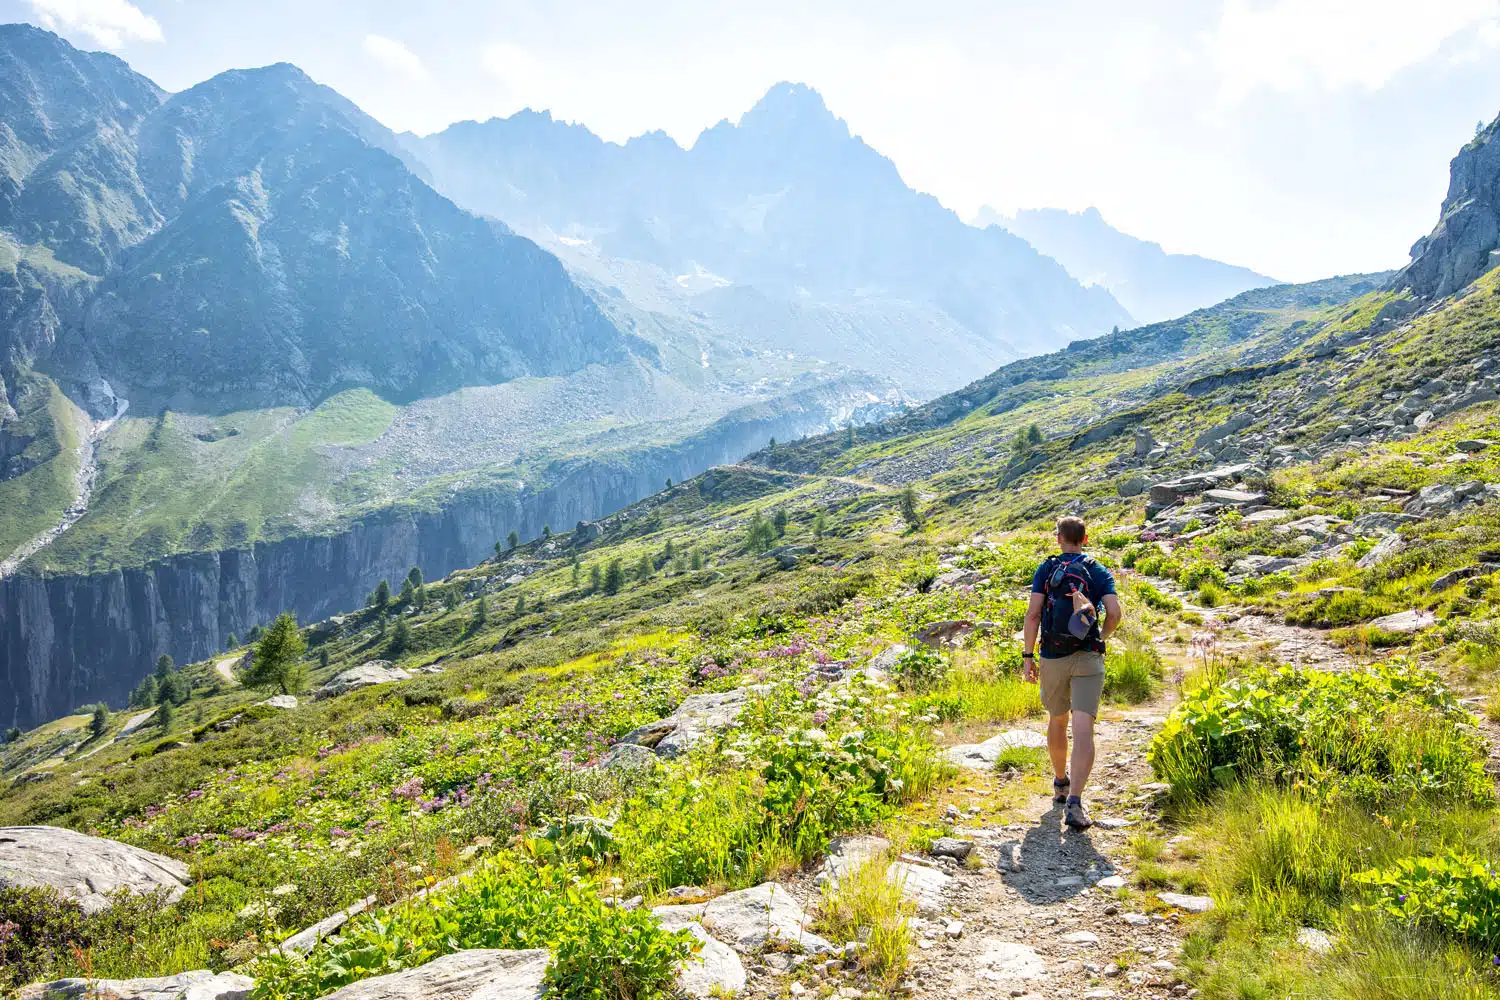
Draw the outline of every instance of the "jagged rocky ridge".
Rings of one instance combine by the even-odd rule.
[[[1464,146],[1450,164],[1450,185],[1442,206],[1439,220],[1431,233],[1418,240],[1411,249],[1412,262],[1393,279],[1393,287],[1408,288],[1420,298],[1435,299],[1455,293],[1500,262],[1500,154],[1500,117]]]
[[[0,85],[10,124],[0,154],[6,182],[0,200],[0,238],[9,249],[0,271],[0,313],[13,319],[0,332],[8,382],[29,366],[49,374],[99,415],[111,415],[118,396],[145,413],[165,407],[211,411],[275,405],[310,405],[341,388],[361,384],[402,400],[467,384],[489,384],[527,374],[560,374],[651,348],[616,329],[552,256],[496,221],[478,219],[434,192],[402,162],[393,136],[343,98],[288,64],[226,73],[171,97],[111,56],[80,52],[49,33],[23,25],[0,27]]]

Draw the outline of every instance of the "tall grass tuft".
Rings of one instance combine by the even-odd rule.
[[[825,886],[819,906],[818,930],[832,942],[863,940],[867,946],[860,958],[861,967],[887,989],[895,985],[906,970],[912,935],[908,922],[915,912],[915,905],[904,896],[900,880],[890,871],[888,858],[877,857],[832,884]]]

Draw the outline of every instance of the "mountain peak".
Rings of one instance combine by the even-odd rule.
[[[808,84],[783,81],[772,86],[753,107],[742,116],[739,127],[757,131],[772,130],[783,131],[794,128],[800,131],[818,131],[846,139],[850,134],[846,124],[829,110],[821,94]]]

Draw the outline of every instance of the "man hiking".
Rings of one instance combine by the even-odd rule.
[[[1092,825],[1081,800],[1095,757],[1093,730],[1103,691],[1105,640],[1115,631],[1123,617],[1111,573],[1082,550],[1088,539],[1083,519],[1066,515],[1056,522],[1056,538],[1061,553],[1048,557],[1035,572],[1023,634],[1023,673],[1028,682],[1040,681],[1040,697],[1049,717],[1047,733],[1048,749],[1054,772],[1054,802],[1066,804],[1064,823],[1080,831]],[[1068,727],[1071,717],[1073,746],[1069,771]],[[1040,635],[1040,665],[1035,656]],[[1104,608],[1103,622],[1099,621],[1099,605]]]

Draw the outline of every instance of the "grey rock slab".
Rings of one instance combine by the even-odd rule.
[[[935,869],[900,861],[891,864],[887,871],[887,880],[899,886],[904,896],[916,904],[919,915],[930,916],[942,913],[947,905],[947,896],[954,879],[950,876]]]
[[[853,835],[833,838],[830,842],[829,853],[818,876],[818,881],[828,882],[836,886],[839,881],[872,860],[890,853],[892,846],[890,841],[880,837],[863,835]]]
[[[170,901],[174,901],[184,893],[189,877],[187,865],[171,858],[113,840],[85,835],[71,830],[46,826],[0,827],[0,887],[49,886],[79,903],[85,913],[96,913],[109,908],[111,894],[122,888],[136,894],[165,890]]]
[[[809,918],[802,906],[780,885],[768,882],[752,888],[724,894],[706,904],[700,922],[714,936],[743,954],[760,953],[769,945],[787,944],[815,955],[833,951],[833,944],[804,929]]]
[[[1044,734],[1029,730],[1016,729],[1003,732],[979,744],[960,744],[946,750],[944,754],[947,759],[957,765],[977,770],[987,770],[993,767],[1003,751],[1017,747],[1046,748],[1046,738]]]
[[[1370,626],[1384,631],[1396,633],[1412,633],[1436,624],[1436,616],[1431,612],[1420,609],[1413,609],[1377,618],[1370,622]]]
[[[113,1000],[247,1000],[255,983],[251,977],[231,972],[216,974],[208,970],[196,970],[165,977],[128,979],[124,980],[71,978],[29,985],[18,991],[18,1000],[93,1000],[98,997]]]
[[[352,918],[363,912],[375,903],[376,897],[369,896],[288,937],[282,942],[280,949],[283,954],[307,955],[321,941],[338,930]]]
[[[679,965],[677,981],[679,989],[688,996],[703,1000],[738,993],[746,987],[746,971],[739,955],[735,950],[710,935],[699,922],[688,922],[684,926],[698,941],[701,947],[697,955],[687,959]]]
[[[538,1000],[543,994],[544,975],[549,961],[549,953],[546,949],[514,950],[473,949],[454,952],[417,967],[352,983],[326,995],[325,1000]]]
[[[910,651],[910,647],[901,643],[897,643],[883,649],[868,661],[867,668],[873,668],[883,673],[890,673],[894,668],[900,657]]]
[[[1099,939],[1098,935],[1086,930],[1080,930],[1067,933],[1060,936],[1059,940],[1064,943],[1080,945],[1094,945],[1099,943]]]
[[[297,708],[299,703],[296,695],[284,694],[277,694],[258,703],[275,709],[288,710]]]
[[[1262,493],[1230,489],[1211,489],[1202,494],[1205,500],[1229,506],[1245,506],[1263,503],[1266,499],[1266,495]]]
[[[653,907],[651,911],[652,915],[662,927],[668,930],[680,930],[700,921],[706,911],[707,903],[668,905]]]
[[[1214,908],[1214,903],[1211,897],[1181,894],[1170,892],[1159,892],[1156,897],[1167,905],[1181,909],[1191,913],[1206,913]]]
[[[981,978],[994,983],[1019,983],[1043,978],[1048,974],[1046,963],[1034,948],[1027,945],[995,939],[985,941],[976,963]]]
[[[1404,547],[1404,541],[1398,534],[1387,534],[1370,550],[1355,563],[1359,568],[1366,569],[1374,568],[1386,560],[1399,553]]]
[[[1291,516],[1291,511],[1278,508],[1269,508],[1246,514],[1243,519],[1242,524],[1259,524],[1282,519]]]
[[[1310,927],[1300,927],[1297,934],[1297,943],[1307,950],[1316,954],[1325,954],[1333,950],[1333,941],[1327,933],[1319,929]]]
[[[599,761],[599,765],[608,769],[626,771],[648,768],[654,765],[658,759],[655,752],[649,748],[635,743],[620,743],[611,748]]]
[[[622,737],[621,743],[646,746],[662,757],[676,757],[714,732],[734,725],[752,695],[761,693],[766,688],[753,686],[720,693],[692,695],[685,699],[671,715],[664,719],[639,727]]]
[[[977,845],[972,841],[949,837],[939,837],[932,842],[929,852],[936,857],[948,857],[960,861],[964,861],[970,856]]]
[[[413,676],[405,670],[394,666],[389,661],[373,660],[340,672],[314,692],[314,698],[319,699],[337,696],[365,687],[405,680]]]

